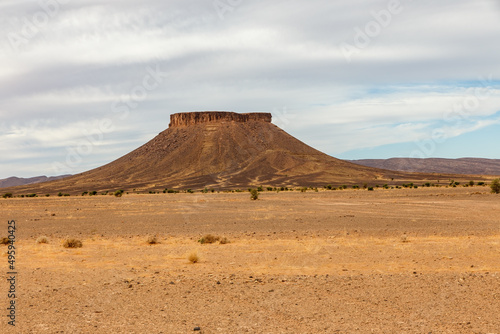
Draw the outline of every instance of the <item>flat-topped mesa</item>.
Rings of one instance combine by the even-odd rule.
[[[233,112],[208,111],[210,112],[197,112],[177,113],[170,116],[170,127],[188,126],[200,123],[211,123],[234,122],[242,122],[257,121],[271,123],[272,119],[272,115],[269,113],[245,113],[241,114]]]

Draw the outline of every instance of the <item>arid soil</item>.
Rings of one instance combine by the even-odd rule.
[[[0,333],[406,333],[500,333],[500,196],[489,193],[489,187],[441,188],[355,190],[308,192],[263,192],[258,201],[251,201],[248,193],[173,194],[76,197],[20,198],[0,200],[0,237],[7,235],[7,220],[16,219],[17,271],[17,327],[7,326],[7,317],[1,314]],[[6,246],[0,246],[1,258],[0,307],[6,315],[8,285],[6,281],[7,264]],[[197,241],[207,233],[230,239],[230,244],[201,244]],[[65,249],[61,244],[68,237],[81,239],[83,248]],[[146,241],[150,235],[156,235],[159,244],[149,245]],[[49,244],[36,244],[35,239],[47,235]],[[198,255],[199,263],[190,263],[187,256],[193,253]]]

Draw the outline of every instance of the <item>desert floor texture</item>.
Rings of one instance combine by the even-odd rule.
[[[456,188],[440,188],[355,190],[308,192],[263,192],[258,201],[251,201],[248,193],[173,194],[76,197],[21,198],[0,200],[0,236],[7,236],[7,221],[13,219],[17,222],[16,236],[18,281],[17,286],[17,327],[7,326],[7,317],[1,314],[0,333],[369,333],[500,333],[500,195],[490,194],[488,187]],[[6,315],[8,285],[6,281],[7,263],[6,246],[0,246],[1,258],[0,306]],[[200,244],[198,240],[207,234],[228,238],[230,244]],[[65,249],[61,244],[68,237],[81,239],[83,248]],[[191,253],[198,254],[199,262],[194,264],[187,260]],[[36,239],[42,236],[48,237],[49,244],[36,244]],[[146,240],[154,234],[159,242],[151,246]]]

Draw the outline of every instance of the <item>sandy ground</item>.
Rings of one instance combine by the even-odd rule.
[[[7,220],[16,219],[17,327],[8,326],[6,315],[0,318],[0,333],[356,333],[500,333],[500,196],[489,194],[486,187],[467,188],[428,188],[391,190],[263,193],[258,201],[250,201],[248,193],[234,194],[176,194],[79,197],[14,199],[0,200],[1,236],[7,236]],[[7,246],[0,246],[1,258],[0,307],[7,315]],[[230,244],[201,244],[196,241],[208,233],[229,238]],[[61,246],[67,236],[82,240],[83,248],[67,249]],[[151,246],[146,241],[148,235],[156,235],[159,243]],[[190,263],[187,257],[195,252],[201,260],[195,264]],[[34,240],[43,235],[48,237],[49,244],[37,244]]]

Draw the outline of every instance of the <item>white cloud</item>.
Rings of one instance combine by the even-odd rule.
[[[211,1],[189,0],[147,0],[140,2],[129,0],[100,1],[94,0],[73,1],[64,6],[18,51],[13,50],[8,41],[9,34],[22,34],[25,23],[42,10],[37,2],[5,0],[1,2],[0,29],[4,35],[0,43],[0,121],[8,131],[0,133],[0,140],[9,140],[2,152],[8,156],[19,150],[19,161],[29,161],[30,154],[44,149],[48,161],[65,159],[59,148],[82,139],[78,130],[91,124],[93,119],[113,118],[118,129],[108,136],[103,145],[111,149],[116,140],[126,142],[131,133],[156,134],[168,125],[168,115],[173,112],[199,110],[270,111],[287,107],[288,113],[294,117],[286,127],[314,146],[325,150],[335,144],[335,152],[424,138],[436,127],[443,127],[444,114],[457,104],[464,103],[469,88],[480,85],[477,78],[492,76],[491,87],[495,87],[500,76],[497,56],[500,52],[500,45],[494,42],[500,33],[498,1],[484,0],[402,1],[403,11],[392,18],[391,23],[348,63],[339,49],[340,43],[352,41],[356,27],[364,28],[373,18],[371,12],[387,9],[388,0],[323,1],[244,1],[220,18]],[[142,82],[147,66],[158,66],[169,75],[164,83],[131,111],[127,119],[118,119],[112,111],[112,103],[130,94],[132,88]],[[499,109],[499,91],[492,88],[490,98],[481,102],[461,128],[449,132],[457,135],[482,128]],[[2,164],[0,179],[23,169]],[[115,153],[133,149],[138,140],[132,140]],[[86,167],[100,163],[100,159],[88,157]],[[343,142],[342,136],[354,134],[353,138]],[[51,165],[39,157],[39,166]]]

